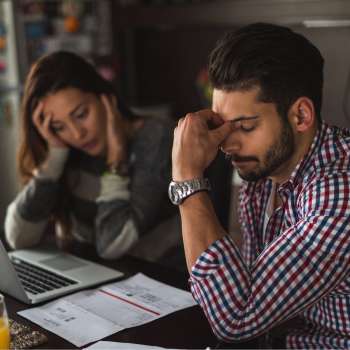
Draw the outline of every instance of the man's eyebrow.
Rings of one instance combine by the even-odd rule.
[[[237,118],[230,120],[229,121],[229,122],[234,123],[247,120],[253,120],[259,118],[259,116],[258,115],[252,116],[246,116],[242,115],[244,116],[238,116]]]

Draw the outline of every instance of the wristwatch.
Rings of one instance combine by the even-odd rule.
[[[202,191],[208,191],[211,189],[209,181],[207,178],[200,178],[196,179],[182,181],[171,181],[169,185],[168,192],[169,198],[171,202],[175,205],[179,205],[188,197],[197,192]]]

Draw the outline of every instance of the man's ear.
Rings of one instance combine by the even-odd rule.
[[[299,97],[293,104],[290,109],[289,119],[295,130],[301,132],[305,132],[313,126],[316,121],[315,111],[313,102],[309,98],[305,97]]]

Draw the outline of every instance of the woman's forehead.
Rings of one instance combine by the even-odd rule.
[[[57,116],[70,114],[82,105],[90,101],[92,97],[91,94],[82,91],[78,89],[72,88],[67,88],[48,95],[42,99],[43,105],[43,113],[45,114],[52,113],[55,117]]]

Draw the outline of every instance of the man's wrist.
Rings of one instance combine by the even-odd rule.
[[[168,191],[169,199],[174,205],[178,205],[182,204],[185,199],[189,197],[195,193],[202,191],[210,191],[211,187],[208,179],[204,178],[195,178],[190,180],[180,181],[171,181],[169,185]]]
[[[180,173],[176,172],[173,171],[172,178],[173,181],[178,182],[186,181],[190,181],[194,179],[201,179],[205,176],[203,176],[203,172],[184,172]]]

